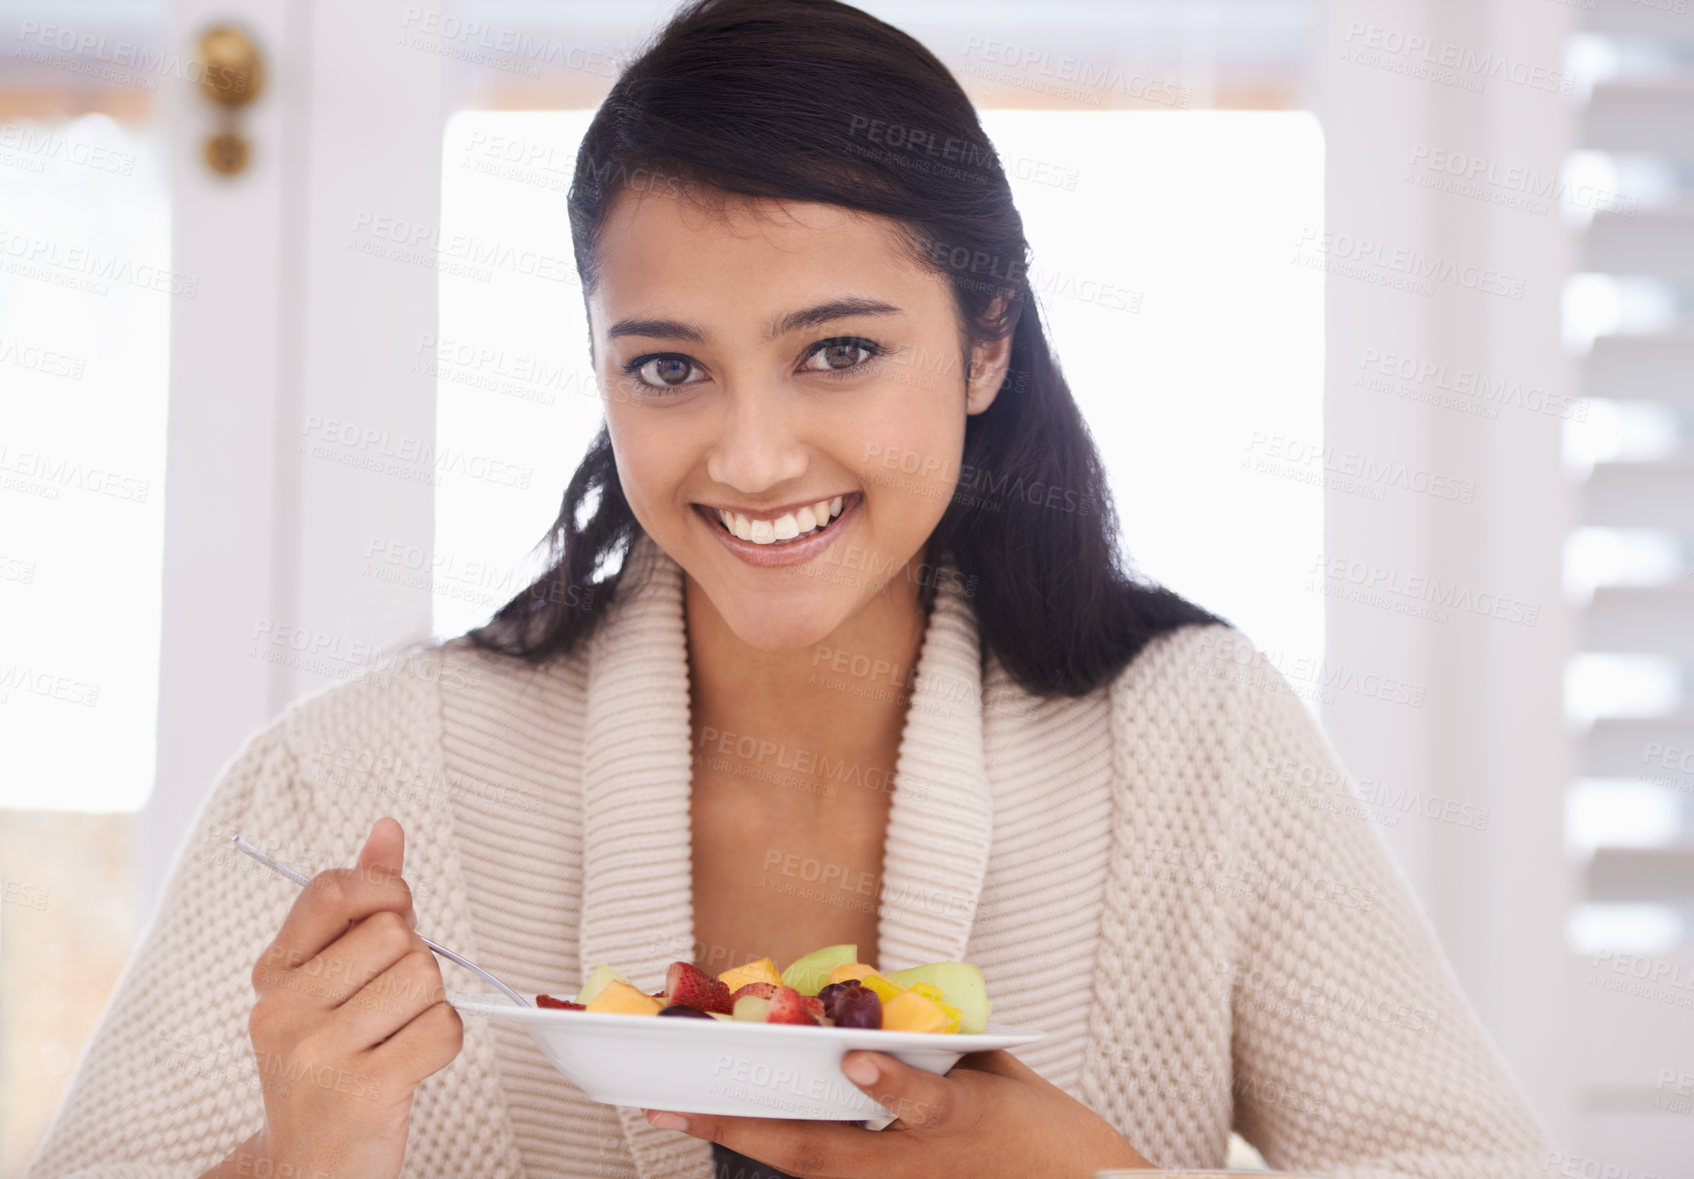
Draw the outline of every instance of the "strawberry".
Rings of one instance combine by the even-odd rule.
[[[731,997],[732,1005],[735,1000],[747,995],[768,999],[772,998],[778,991],[780,985],[762,981],[756,981],[745,984],[734,991]]]
[[[572,1001],[558,999],[546,994],[538,994],[536,1003],[538,1007],[569,1010],[585,1010],[585,1005],[579,1004]]]
[[[734,1011],[728,987],[716,978],[689,963],[678,961],[672,963],[668,970],[665,992],[660,996],[666,998],[670,1004],[690,1006],[702,1011],[730,1014]]]
[[[769,1001],[765,1022],[776,1023],[815,1025],[822,1012],[822,1005],[814,998],[803,996],[793,988],[781,985]]]

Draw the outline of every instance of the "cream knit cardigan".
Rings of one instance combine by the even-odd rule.
[[[897,762],[879,910],[880,960],[889,967],[956,958],[982,965],[998,1021],[1050,1032],[1019,1057],[1103,1116],[1160,1167],[1221,1167],[1233,1126],[1273,1165],[1357,1178],[1538,1176],[1549,1153],[1541,1128],[1460,992],[1421,910],[1373,826],[1347,811],[1336,756],[1282,677],[1232,629],[1191,626],[1155,640],[1110,685],[1080,699],[1026,696],[991,659],[984,671],[969,599],[949,581],[930,615]],[[247,1033],[251,968],[298,892],[228,847],[237,831],[309,872],[349,864],[374,818],[389,813],[403,822],[420,929],[526,991],[570,992],[593,964],[613,963],[649,989],[692,947],[689,797],[691,744],[681,571],[645,537],[629,553],[629,582],[585,650],[538,670],[449,640],[303,698],[249,739],[221,773],[172,869],[157,912],[119,983],[26,1178],[196,1176],[263,1125],[258,1069]],[[417,1091],[404,1176],[631,1176],[700,1179],[712,1173],[708,1143],[649,1127],[639,1111],[594,1105],[556,1073],[523,1032],[468,1018],[463,1052]],[[475,977],[443,962],[448,989],[483,990]],[[845,690],[877,690],[848,675]]]

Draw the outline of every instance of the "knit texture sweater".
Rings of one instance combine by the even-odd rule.
[[[950,578],[938,590],[910,689],[827,670],[841,690],[910,692],[895,772],[877,914],[883,968],[956,958],[981,965],[998,1021],[1049,1033],[1018,1056],[1097,1113],[1158,1167],[1220,1168],[1233,1127],[1275,1167],[1360,1179],[1537,1176],[1549,1149],[1541,1127],[1458,987],[1428,921],[1374,826],[1357,815],[1333,750],[1277,669],[1227,626],[1186,627],[1155,639],[1108,685],[1077,699],[1026,695],[980,647],[969,596]],[[350,866],[376,817],[400,819],[419,929],[527,992],[571,993],[594,964],[611,963],[648,990],[692,951],[689,685],[681,568],[643,536],[601,626],[578,652],[537,667],[477,650],[462,638],[432,644],[299,700],[247,740],[221,772],[177,855],[158,906],[101,1019],[25,1179],[182,1179],[212,1166],[263,1125],[259,1069],[247,1034],[252,968],[299,891],[230,847],[235,832],[307,872]],[[640,1111],[594,1104],[558,1074],[522,1030],[467,1016],[463,1051],[416,1091],[404,1176],[704,1178],[712,1173],[708,1143],[648,1126]],[[486,990],[477,978],[443,961],[448,990]]]

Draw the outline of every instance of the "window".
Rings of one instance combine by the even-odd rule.
[[[55,1106],[137,933],[128,904],[134,816],[153,786],[159,657],[164,447],[171,296],[151,284],[171,271],[170,213],[164,153],[153,104],[157,80],[127,69],[87,72],[88,62],[29,35],[31,27],[58,22],[131,44],[158,45],[162,4],[139,0],[117,10],[85,8],[72,19],[57,4],[12,6],[0,93],[0,505],[0,865],[7,903],[0,904],[0,1041],[6,1045],[7,1067],[0,1075],[0,1174],[18,1174]]]

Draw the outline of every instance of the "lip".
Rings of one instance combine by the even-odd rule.
[[[845,493],[842,512],[833,520],[828,528],[808,538],[770,545],[761,545],[741,539],[723,529],[715,516],[713,507],[700,504],[690,505],[704,526],[735,556],[746,564],[763,568],[789,566],[806,562],[833,543],[863,501],[863,492]]]

